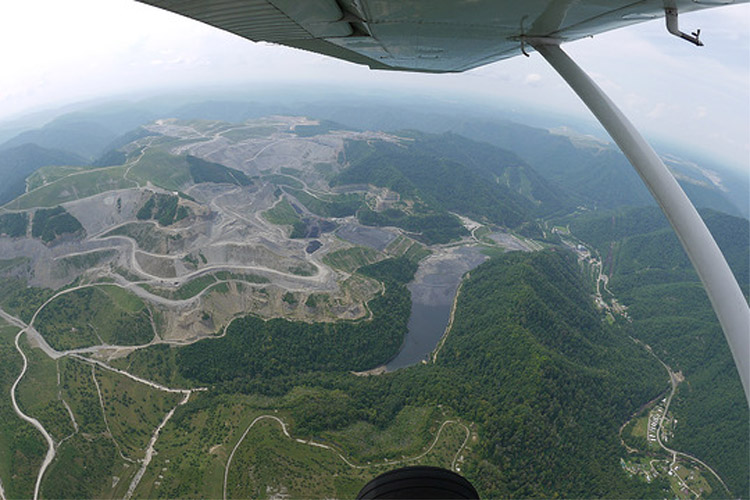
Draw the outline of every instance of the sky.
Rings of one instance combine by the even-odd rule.
[[[330,58],[265,43],[256,44],[189,19],[129,0],[27,0],[0,5],[0,122],[46,108],[111,95],[202,86],[290,82],[363,88],[396,89],[421,94],[425,89],[447,96],[468,96],[498,105],[514,104],[576,116],[590,116],[579,100],[538,54],[507,60],[456,75],[431,75],[376,71]],[[735,168],[750,171],[750,4],[718,8],[680,16],[680,26],[685,32],[700,28],[705,47],[699,48],[668,34],[661,19],[563,45],[566,51],[596,80],[640,130],[650,137],[689,146]]]

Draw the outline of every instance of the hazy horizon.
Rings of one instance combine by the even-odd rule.
[[[292,84],[373,91],[436,95],[443,99],[485,101],[489,107],[508,106],[573,117],[589,124],[593,118],[572,92],[538,54],[503,61],[460,74],[438,75],[377,71],[319,55],[263,43],[258,44],[177,15],[128,0],[95,1],[79,0],[63,3],[35,1],[5,6],[0,21],[0,43],[13,49],[0,54],[4,70],[0,78],[0,123],[78,102],[123,97],[131,94],[150,95],[224,86]],[[733,166],[736,171],[750,170],[750,5],[738,5],[679,16],[684,30],[701,28],[706,47],[697,48],[668,34],[661,19],[564,45],[566,50],[598,82],[649,140],[674,143]]]

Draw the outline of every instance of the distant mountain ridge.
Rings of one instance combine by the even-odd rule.
[[[25,131],[0,145],[0,150],[31,142],[46,148],[69,151],[91,161],[122,145],[123,135],[157,118],[208,119],[239,123],[249,119],[272,115],[302,115],[335,122],[354,130],[379,130],[391,132],[413,129],[428,133],[450,132],[513,152],[568,200],[587,207],[608,209],[629,206],[656,205],[650,194],[623,155],[611,144],[577,140],[573,132],[552,131],[508,121],[500,111],[496,120],[485,110],[480,118],[475,109],[462,115],[456,107],[445,104],[431,109],[418,105],[398,107],[395,100],[373,98],[288,102],[276,98],[265,101],[259,97],[254,100],[228,99],[215,99],[128,103],[116,103],[60,116],[41,128]],[[675,157],[668,157],[668,164],[695,205],[700,208],[710,208],[735,215],[750,216],[748,178],[722,170],[719,185],[713,183],[712,171]],[[518,187],[524,174],[508,172],[508,182]]]
[[[0,151],[0,178],[2,182],[0,186],[0,206],[24,193],[26,177],[41,167],[51,165],[78,165],[85,164],[86,160],[76,154],[66,151],[45,148],[33,143],[27,143]]]
[[[420,201],[415,207],[423,206],[459,213],[475,219],[515,228],[535,217],[551,213],[572,206],[566,196],[550,185],[530,167],[513,153],[485,144],[475,142],[455,134],[427,134],[419,132],[401,132],[408,139],[399,144],[383,141],[349,141],[345,148],[345,157],[348,167],[331,181],[332,185],[355,184],[370,184],[391,189],[404,197]]]

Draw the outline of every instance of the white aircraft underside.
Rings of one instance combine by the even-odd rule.
[[[548,37],[567,42],[664,16],[666,7],[684,13],[723,4],[742,3],[729,0],[598,0],[268,0],[138,0],[195,19],[254,41],[265,41],[316,52],[379,69],[433,72],[459,72],[522,54],[522,37]]]
[[[555,68],[590,109],[620,147],[664,211],[703,282],[733,354],[746,397],[750,402],[750,308],[725,259],[699,215],[674,178],[653,150],[603,92],[560,48],[560,44],[648,20],[666,17],[665,31],[700,46],[699,33],[683,33],[678,26],[678,14],[728,4],[743,3],[747,0],[363,0],[138,0],[203,22],[253,41],[266,41],[319,53],[378,69],[440,73],[459,72],[522,54],[534,48]]]

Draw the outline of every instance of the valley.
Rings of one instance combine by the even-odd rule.
[[[0,208],[0,376],[5,397],[0,412],[0,492],[2,498],[77,497],[125,498],[354,496],[362,484],[386,468],[402,464],[435,464],[466,474],[487,496],[604,496],[661,497],[667,490],[689,499],[717,491],[745,491],[736,469],[712,447],[676,432],[674,450],[661,443],[662,427],[684,413],[700,435],[711,435],[700,417],[707,376],[685,353],[652,335],[653,328],[674,329],[690,314],[705,336],[717,334],[711,311],[697,294],[688,298],[695,307],[687,313],[666,296],[673,318],[643,302],[655,293],[649,286],[680,286],[692,291],[694,277],[670,242],[659,247],[668,257],[655,258],[639,237],[667,238],[656,215],[626,212],[603,213],[578,205],[580,197],[554,187],[515,154],[455,135],[355,130],[323,120],[276,115],[239,122],[165,118],[143,124],[90,164],[42,166],[25,177],[25,190]],[[666,393],[665,367],[672,382],[653,445],[642,449],[632,443],[640,407]],[[748,417],[738,410],[724,436],[736,436]],[[672,460],[664,474],[643,473],[668,454]],[[730,234],[737,221],[717,214],[713,219]],[[723,375],[729,401],[737,396],[730,374]],[[745,254],[734,246],[728,256],[739,263]]]

